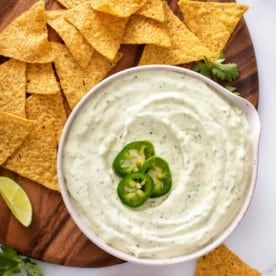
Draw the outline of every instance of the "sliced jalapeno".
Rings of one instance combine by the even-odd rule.
[[[165,194],[170,190],[172,183],[172,179],[170,169],[166,161],[159,157],[155,156],[154,156],[145,161],[145,162],[140,171],[149,175],[153,180],[154,186],[153,191],[151,195],[151,197],[157,197],[161,196]]]
[[[151,142],[147,141],[135,141],[126,145],[119,153],[116,157],[113,162],[113,169],[117,175],[122,176],[124,176],[133,172],[137,172],[142,166],[147,159],[155,154],[154,146],[153,146]]]
[[[117,192],[119,197],[122,202],[128,206],[133,207],[138,207],[140,206],[151,196],[153,189],[154,186],[152,178],[148,175],[143,173],[137,172],[136,173],[132,173],[124,177],[119,183],[117,188]]]

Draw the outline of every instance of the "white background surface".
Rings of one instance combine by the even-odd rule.
[[[260,94],[259,105],[259,113],[261,118],[262,128],[259,168],[256,191],[253,200],[245,217],[241,224],[227,240],[226,244],[246,262],[261,271],[264,276],[276,276],[276,122],[276,10],[276,0],[239,0],[238,2],[248,4],[250,8],[245,15],[245,18],[250,31],[254,46],[258,65],[259,77],[259,90]],[[156,276],[171,275],[175,276],[179,275],[192,276],[195,268],[195,262],[191,262],[174,265],[157,267],[153,266],[144,266],[127,263],[105,268],[94,268],[84,269],[60,266],[39,262],[46,275],[57,276],[71,276],[75,275],[82,276],[90,275],[103,276],[146,275]]]

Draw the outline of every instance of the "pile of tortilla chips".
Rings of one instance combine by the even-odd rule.
[[[53,190],[59,190],[56,171],[56,161],[57,149],[61,133],[69,112],[92,87],[106,77],[119,61],[124,59],[120,50],[123,44],[132,44],[141,45],[142,53],[138,65],[159,63],[158,64],[184,65],[201,59],[206,56],[213,59],[221,53],[239,21],[248,6],[235,3],[220,3],[180,0],[177,7],[182,13],[181,20],[164,0],[56,0],[65,8],[57,10],[46,10],[44,1],[40,0],[9,24],[0,34],[0,55],[9,58],[0,65],[0,166],[23,176]],[[49,41],[49,32],[52,29],[59,35],[59,42]]]

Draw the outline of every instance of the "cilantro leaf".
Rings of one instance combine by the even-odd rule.
[[[226,88],[232,92],[238,94],[237,90],[233,86],[225,84],[225,82],[231,82],[236,80],[239,76],[239,70],[237,64],[233,63],[224,63],[225,59],[223,55],[220,55],[216,60],[212,61],[210,61],[206,56],[203,61],[197,61],[192,68],[195,71],[223,85],[227,85],[224,87]]]
[[[212,63],[212,67],[211,69],[212,73],[216,78],[221,80],[224,81],[233,81],[237,79],[239,75],[239,71],[236,63],[229,63],[225,64],[223,63],[225,59],[223,58],[218,58]]]
[[[44,275],[42,271],[39,266],[28,258],[21,257],[15,250],[9,247],[4,245],[0,245],[0,276],[9,276],[14,275],[14,273],[22,272],[21,271],[22,267],[24,267],[26,271],[28,276],[42,276]]]

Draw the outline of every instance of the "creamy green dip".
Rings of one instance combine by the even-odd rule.
[[[63,170],[67,187],[80,215],[94,232],[110,246],[140,258],[168,258],[191,253],[209,243],[223,232],[231,223],[243,204],[251,178],[251,163],[252,165],[250,130],[245,114],[238,108],[232,105],[227,99],[199,80],[178,72],[162,71],[133,72],[104,86],[90,97],[82,107],[73,121],[64,147],[63,158]],[[112,161],[125,144],[137,140],[149,140],[154,144],[157,155],[164,158],[170,166],[172,175],[172,188],[168,194],[159,198],[150,199],[141,207],[134,209],[122,204],[116,192],[119,179],[112,170]]]

